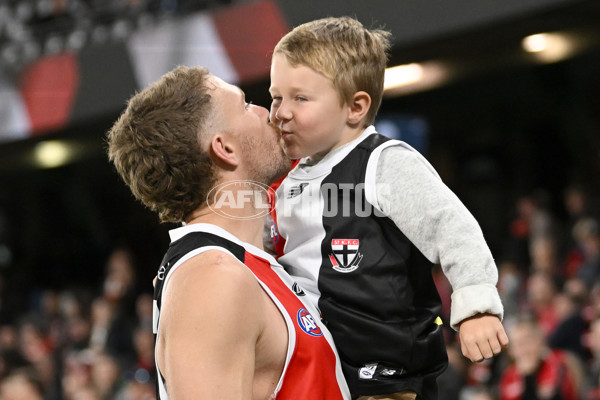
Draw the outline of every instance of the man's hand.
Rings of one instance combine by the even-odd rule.
[[[489,314],[479,314],[466,319],[459,324],[459,332],[462,354],[473,362],[480,362],[485,359],[489,359],[501,352],[503,348],[507,347],[509,341],[501,322],[497,316]]]

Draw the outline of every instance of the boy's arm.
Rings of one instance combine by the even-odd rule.
[[[231,256],[218,251],[208,251],[187,261],[178,268],[169,279],[168,289],[164,295],[162,304],[157,347],[157,363],[167,382],[169,397],[176,399],[250,399],[252,394],[255,359],[255,347],[262,328],[260,289],[255,279]]]
[[[443,183],[434,169],[417,151],[401,146],[393,146],[382,151],[376,171],[376,183],[377,203],[380,208],[398,227],[407,237],[431,262],[441,264],[443,271],[453,287],[451,318],[450,325],[457,330],[461,321],[479,314],[486,313],[496,315],[500,320],[503,315],[503,308],[496,288],[497,278],[497,269],[482,232],[476,220],[452,191]]]

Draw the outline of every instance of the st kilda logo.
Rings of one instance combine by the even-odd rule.
[[[334,270],[344,273],[348,273],[357,269],[361,260],[362,260],[363,256],[359,251],[359,239],[332,239],[331,243],[332,253],[328,255]]]

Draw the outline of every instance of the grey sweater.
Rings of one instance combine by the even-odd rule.
[[[496,286],[498,277],[497,268],[479,225],[473,216],[458,198],[442,181],[437,173],[422,155],[408,146],[401,145],[389,147],[383,150],[377,166],[376,175],[377,198],[379,207],[423,254],[432,263],[440,264],[453,289],[452,297],[450,325],[456,330],[461,321],[478,313],[492,313],[503,319],[503,307]]]

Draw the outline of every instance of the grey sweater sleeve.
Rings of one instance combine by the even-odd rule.
[[[378,207],[432,263],[440,264],[453,289],[451,305],[450,326],[456,330],[461,321],[479,313],[492,313],[503,319],[503,308],[496,286],[498,275],[496,266],[479,224],[458,198],[442,181],[437,173],[425,158],[414,150],[401,146],[392,146],[383,150],[377,164],[375,181]]]

